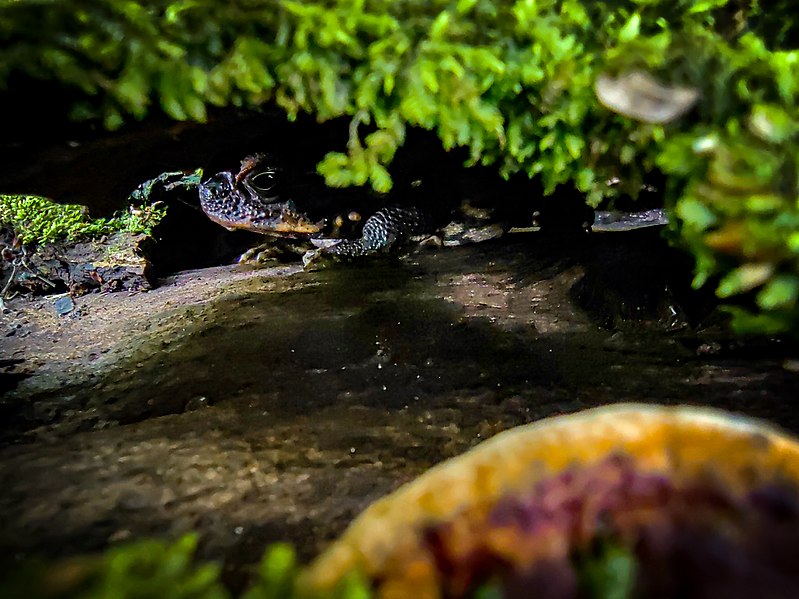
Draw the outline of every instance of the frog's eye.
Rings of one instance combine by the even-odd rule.
[[[252,187],[259,191],[264,192],[269,191],[274,188],[277,183],[277,179],[275,171],[268,170],[254,175],[249,182]]]

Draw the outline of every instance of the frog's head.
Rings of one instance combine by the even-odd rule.
[[[220,172],[199,185],[200,204],[203,210],[210,219],[230,230],[241,229],[259,233],[286,236],[295,236],[308,235],[318,232],[320,227],[312,222],[303,214],[298,211],[292,201],[281,201],[276,192],[278,177],[278,169],[271,165],[265,155],[259,154],[245,158],[242,162],[240,170],[235,175],[229,171]]]

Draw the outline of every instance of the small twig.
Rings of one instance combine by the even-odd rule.
[[[53,282],[47,279],[38,273],[32,266],[28,264],[26,259],[21,257],[22,265],[30,271],[32,275],[51,287],[52,288],[57,287],[56,283]]]
[[[17,265],[16,260],[12,264],[12,271],[10,275],[8,280],[0,293],[0,312],[6,313],[7,308],[4,301],[9,290],[15,279],[17,270]]]
[[[176,201],[180,202],[194,210],[202,212],[202,211],[201,207],[195,204],[193,204],[187,201],[180,198],[176,198]]]

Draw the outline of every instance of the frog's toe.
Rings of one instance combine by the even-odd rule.
[[[318,247],[317,248],[306,251],[302,258],[303,267],[306,269],[309,269],[320,262],[324,253],[324,248]]]
[[[298,243],[293,240],[288,241],[276,238],[248,250],[239,257],[238,264],[259,264],[290,263],[298,261],[308,246],[307,243]]]
[[[278,260],[278,257],[274,247],[268,244],[263,244],[249,249],[240,256],[237,262],[240,264],[263,264]]]

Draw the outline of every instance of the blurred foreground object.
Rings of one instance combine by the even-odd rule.
[[[595,84],[595,90],[600,103],[610,110],[630,118],[653,124],[665,124],[673,121],[689,111],[695,104],[699,97],[699,90],[689,87],[665,86],[647,73],[640,71],[633,71],[614,79],[605,74],[599,76]]]
[[[504,432],[464,455],[445,462],[372,506],[299,578],[299,595],[314,596],[335,588],[349,571],[360,572],[373,582],[378,597],[526,597],[534,587],[538,598],[660,596],[799,597],[799,576],[791,557],[799,548],[799,444],[764,424],[709,409],[634,405],[618,405],[550,419]]]

